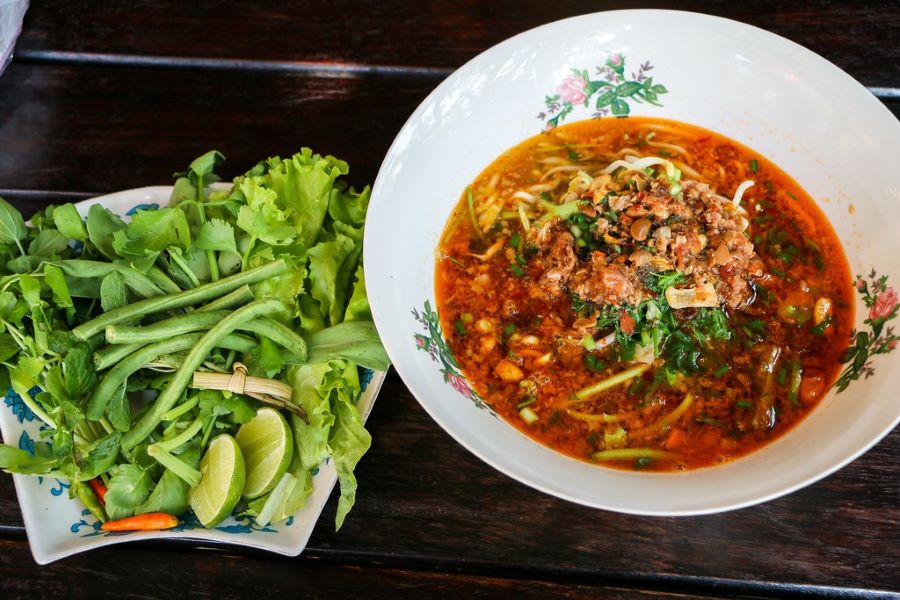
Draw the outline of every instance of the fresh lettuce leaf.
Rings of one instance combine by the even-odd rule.
[[[315,362],[330,360],[339,358],[349,360],[360,366],[385,371],[390,366],[390,360],[381,342],[373,322],[369,321],[348,321],[332,327],[321,330],[308,338],[308,361]]]
[[[336,193],[332,194],[328,208],[328,214],[335,221],[340,222],[357,227],[363,225],[371,193],[371,189],[367,186],[361,192],[357,192],[352,188],[348,191],[341,190]]]
[[[343,374],[347,378],[352,371],[357,392],[351,396],[347,394],[338,394],[335,403],[336,420],[331,441],[332,450],[340,484],[340,497],[335,519],[336,529],[340,529],[347,515],[355,503],[357,484],[354,470],[358,462],[371,445],[371,436],[363,426],[361,417],[354,401],[358,394],[359,384],[355,365],[347,363],[351,368],[345,370]]]
[[[303,408],[307,415],[307,422],[292,416],[292,425],[296,442],[295,449],[298,453],[303,467],[310,470],[315,468],[331,455],[331,449],[327,441],[335,418],[332,413],[328,390],[320,391],[320,387],[327,374],[331,371],[331,366],[327,361],[296,366],[287,369],[287,379],[293,389],[293,402]]]
[[[333,192],[335,182],[340,175],[345,175],[350,171],[347,163],[332,156],[322,156],[314,153],[308,148],[303,148],[300,152],[287,159],[273,158],[266,161],[266,173],[263,177],[268,187],[276,191],[280,205],[293,211],[293,220],[298,233],[297,242],[306,248],[311,248],[318,240]]]
[[[348,276],[344,276],[347,270],[352,273],[356,263],[350,265],[357,248],[357,243],[351,238],[342,234],[336,234],[333,240],[321,242],[309,250],[310,262],[310,293],[319,303],[322,315],[326,317],[328,324],[335,325],[342,322],[346,300]]]
[[[364,277],[363,267],[361,264],[357,267],[352,294],[348,302],[344,317],[344,321],[372,321],[373,319],[370,306],[368,301]]]

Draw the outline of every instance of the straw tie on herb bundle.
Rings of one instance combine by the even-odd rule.
[[[303,408],[291,402],[292,394],[292,389],[290,385],[273,379],[251,376],[247,376],[247,367],[239,362],[235,362],[232,374],[201,371],[195,371],[190,387],[196,389],[221,390],[248,396],[268,405],[285,410],[297,415],[308,423],[307,415]]]

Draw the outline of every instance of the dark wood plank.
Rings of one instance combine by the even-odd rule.
[[[463,0],[451,4],[432,0],[410,4],[402,0],[367,1],[361,0],[286,0],[276,3],[237,3],[218,0],[134,2],[53,0],[32,3],[19,46],[20,57],[48,57],[48,53],[91,53],[269,61],[283,64],[302,61],[334,66],[339,64],[384,65],[452,69],[489,47],[517,33],[554,20],[590,12],[635,7],[629,0],[501,0],[494,2]],[[900,60],[900,13],[894,0],[860,3],[837,0],[800,0],[788,3],[775,0],[750,0],[738,3],[727,0],[660,0],[641,3],[644,8],[670,8],[707,13],[743,21],[781,35],[818,52],[869,86],[899,86],[897,67]]]
[[[394,598],[412,595],[417,598],[573,598],[601,597],[613,600],[635,599],[648,600],[693,600],[697,595],[545,581],[381,568],[364,568],[311,560],[292,561],[278,557],[247,557],[225,552],[160,552],[147,545],[99,550],[92,554],[76,556],[39,569],[22,568],[32,561],[26,543],[0,539],[0,591],[4,598],[91,599],[106,597],[159,599],[176,593],[182,597],[223,600],[266,596],[270,597],[339,598],[377,597]]]
[[[226,176],[237,175],[268,155],[292,153],[305,145],[347,160],[353,168],[348,180],[357,185],[371,183],[393,138],[417,105],[437,83],[431,79],[386,77],[378,75],[323,78],[294,73],[251,73],[219,72],[202,76],[190,71],[125,68],[27,65],[14,62],[0,80],[0,189],[68,191],[101,193],[141,186],[170,183],[173,172],[186,166],[192,158],[213,147],[227,155]],[[894,114],[900,114],[900,99],[887,101]]]
[[[391,141],[412,111],[436,84],[431,80],[366,77],[319,78],[298,74],[240,73],[227,72],[201,76],[189,71],[151,71],[119,68],[27,65],[13,63],[0,80],[0,188],[102,192],[145,185],[171,183],[172,172],[183,169],[194,157],[214,147],[228,156],[227,173],[234,176],[268,156],[295,152],[305,145],[348,161],[353,168],[349,180],[358,184],[372,183]]]
[[[718,515],[675,519],[636,517],[585,508],[539,493],[496,472],[459,446],[426,415],[393,372],[387,381],[369,423],[374,445],[357,470],[360,490],[356,507],[339,533],[333,531],[335,497],[329,503],[303,556],[366,565],[384,565],[403,568],[506,574],[528,578],[561,578],[597,582],[633,582],[646,587],[674,586],[680,589],[769,594],[792,593],[829,593],[829,586],[900,592],[896,566],[900,560],[900,487],[895,467],[900,451],[900,431],[893,433],[863,457],[822,482],[778,500],[760,506]],[[21,538],[21,520],[9,478],[0,479],[0,523],[7,535]],[[213,560],[189,557],[188,561]]]

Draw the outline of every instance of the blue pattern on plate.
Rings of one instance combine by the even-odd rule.
[[[374,376],[374,372],[372,369],[364,368],[360,368],[359,381],[360,379],[360,391],[364,392],[372,380]]]
[[[35,420],[36,416],[15,391],[10,387],[7,391],[4,400],[5,405],[11,410],[16,417],[19,423],[23,423],[26,420],[30,422]],[[34,387],[28,392],[33,398],[40,390],[40,388]]]
[[[139,210],[146,211],[159,209],[159,205],[155,203],[151,203],[149,204],[139,204],[130,209],[126,212],[126,216],[132,216]]]
[[[134,532],[109,532],[102,530],[102,523],[91,515],[90,510],[84,509],[82,513],[82,518],[70,526],[71,533],[82,537],[89,537],[102,536],[106,537],[128,535]],[[255,531],[266,533],[276,533],[280,531],[271,525],[260,526],[248,515],[234,515],[236,523],[214,527],[215,530],[231,534],[247,534]],[[203,529],[203,527],[193,512],[189,511],[180,521],[178,525],[167,531],[174,532],[182,532],[197,529]],[[295,521],[292,515],[285,522],[285,526],[289,526]]]

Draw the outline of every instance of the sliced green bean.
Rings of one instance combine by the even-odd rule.
[[[648,448],[622,448],[620,449],[610,449],[597,452],[592,454],[592,458],[597,461],[620,460],[643,458],[676,461],[682,460],[682,456],[675,453]]]
[[[162,416],[172,408],[190,382],[193,374],[203,362],[209,353],[223,338],[248,321],[267,314],[283,311],[285,307],[282,301],[275,299],[255,301],[231,313],[202,336],[190,349],[181,366],[151,406],[132,428],[122,437],[121,445],[124,450],[130,450],[147,438],[160,422]],[[219,283],[227,280],[223,279]]]
[[[290,268],[285,260],[278,260],[244,272],[179,293],[145,299],[104,313],[93,319],[73,329],[72,333],[79,339],[86,340],[105,330],[106,326],[134,318],[204,302],[220,297],[240,287],[275,277],[284,273]]]
[[[220,310],[231,309],[245,305],[254,300],[253,293],[248,285],[245,285],[209,303],[197,308],[197,312],[203,312],[215,310]]]

